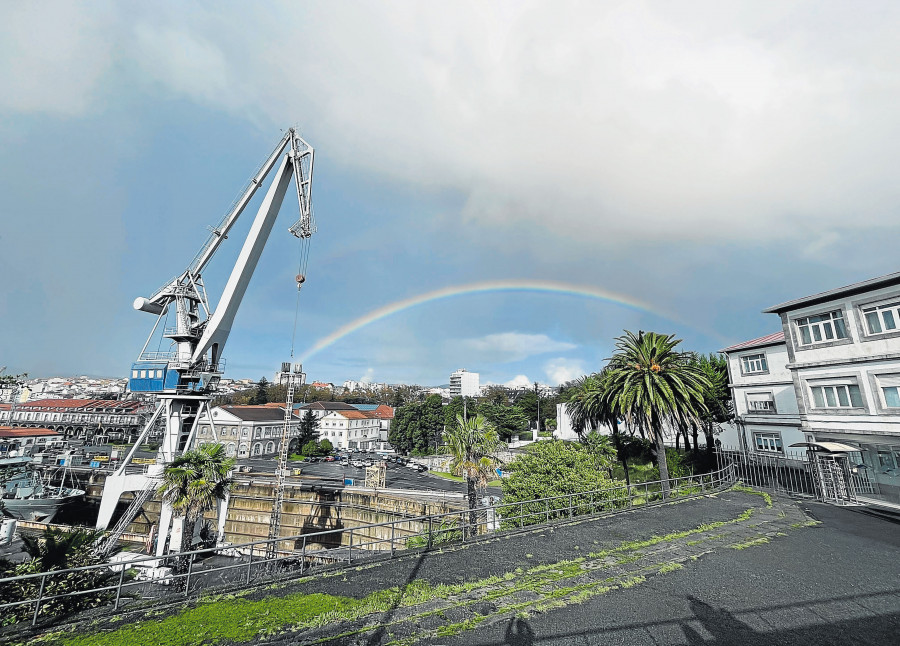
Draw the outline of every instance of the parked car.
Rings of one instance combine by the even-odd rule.
[[[330,455],[328,457],[327,455],[324,459],[325,462],[334,462],[336,458],[334,456]]]
[[[370,458],[367,458],[365,461],[365,466],[370,467],[374,465],[374,461]]]
[[[363,468],[364,464],[361,459],[356,459],[352,461],[351,462],[351,466],[358,468]]]

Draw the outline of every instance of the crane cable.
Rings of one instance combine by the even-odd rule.
[[[295,354],[295,344],[296,334],[299,316],[300,294],[302,283],[301,278],[305,280],[309,256],[309,237],[300,240],[300,244],[298,248],[299,261],[297,279],[297,292],[295,310],[295,314],[291,339],[290,357],[293,359]]]

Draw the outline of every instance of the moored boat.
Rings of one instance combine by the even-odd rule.
[[[52,486],[44,480],[30,457],[18,457],[12,458],[0,459],[0,495],[5,513],[20,520],[50,523],[61,508],[68,503],[82,498],[85,494],[84,490],[66,486],[62,483],[57,486]]]

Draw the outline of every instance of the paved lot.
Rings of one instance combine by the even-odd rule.
[[[756,496],[730,492],[715,499],[700,500],[519,535],[443,554],[431,554],[352,575],[343,585],[332,580],[311,581],[305,589],[361,597],[370,590],[421,580],[445,583],[476,580],[524,568],[508,589],[542,568],[571,559],[582,559],[583,570],[572,579],[539,581],[537,587],[505,595],[496,585],[435,603],[439,615],[413,614],[403,606],[374,620],[371,629],[327,642],[337,644],[427,643],[460,646],[490,646],[503,644],[600,645],[654,645],[887,644],[900,643],[900,525],[830,506],[779,501],[767,509]],[[616,545],[687,530],[695,534],[630,551],[595,556]],[[258,643],[285,644],[323,638],[350,628],[346,625]],[[468,620],[474,627],[447,636],[447,624],[459,626]],[[700,524],[727,523],[710,531],[696,533]],[[733,522],[749,505],[754,509],[749,520]],[[610,591],[590,596],[602,588]]]
[[[807,505],[808,513],[823,524],[773,539],[770,543],[742,550],[726,550],[708,554],[685,568],[594,600],[523,619],[513,618],[439,643],[472,646],[500,644],[593,645],[691,645],[742,646],[854,644],[890,645],[900,643],[900,525],[843,509],[817,504]]]
[[[388,488],[427,490],[450,492],[465,492],[465,484],[433,475],[429,472],[419,473],[409,468],[389,463],[386,475],[386,484]],[[346,478],[350,478],[360,485],[365,481],[365,468],[343,467],[337,462],[318,462],[316,463],[291,463],[292,468],[297,467],[302,468],[303,475],[331,479],[341,482]],[[241,459],[238,464],[253,466],[253,473],[270,473],[274,472],[276,461],[271,459]]]

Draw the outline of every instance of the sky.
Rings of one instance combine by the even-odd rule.
[[[709,352],[778,330],[781,322],[764,307],[900,269],[897,265],[900,142],[900,5],[894,2],[515,2],[267,2],[248,5],[236,2],[5,2],[0,9],[0,365],[33,376],[68,375],[125,376],[155,321],[130,305],[184,270],[239,191],[289,127],[296,127],[316,150],[312,197],[317,225],[295,322],[298,241],[286,232],[298,213],[289,193],[240,309],[225,351],[228,378],[269,378],[294,349],[310,380],[442,384],[458,367],[479,372],[483,383],[558,383],[601,369],[624,329],[676,334],[685,350]],[[203,276],[214,302],[220,294],[256,207],[249,208]]]

